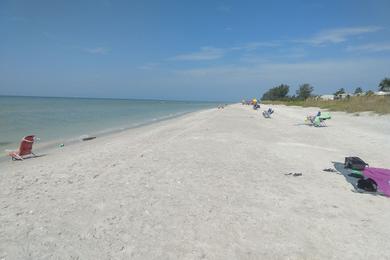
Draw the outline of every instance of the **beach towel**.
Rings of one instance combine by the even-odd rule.
[[[390,197],[390,169],[374,168],[368,167],[364,169],[363,173],[366,178],[369,178],[375,181],[378,186],[378,190],[382,191],[385,195]]]

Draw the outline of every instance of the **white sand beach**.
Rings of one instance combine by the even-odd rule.
[[[305,114],[317,112],[316,108],[273,106],[275,113],[271,119],[262,118],[260,111],[236,104],[222,110],[214,109],[197,112],[173,119],[49,151],[42,157],[14,162],[10,160],[0,164],[0,259],[368,259],[390,259],[390,198],[382,196],[356,192],[343,175],[331,172],[323,172],[324,168],[340,168],[345,156],[359,156],[372,166],[390,169],[390,117],[361,113],[359,117],[340,112],[332,113],[333,118],[327,123],[328,127],[317,128],[304,125]],[[285,173],[303,173],[296,177]]]

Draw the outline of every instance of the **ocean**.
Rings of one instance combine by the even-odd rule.
[[[178,116],[191,112],[218,106],[218,103],[206,102],[172,101],[144,100],[106,99],[74,98],[28,97],[18,97],[0,96],[0,150],[2,155],[4,150],[17,148],[22,137],[32,134],[36,135],[39,139],[38,143],[57,145],[76,141],[88,136],[97,136],[130,128]]]

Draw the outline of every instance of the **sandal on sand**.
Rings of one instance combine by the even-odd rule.
[[[300,176],[302,176],[302,173],[293,173],[289,172],[291,173],[285,174],[283,175],[287,175],[285,176],[291,175],[295,177]]]

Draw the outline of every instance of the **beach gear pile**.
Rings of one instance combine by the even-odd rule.
[[[378,191],[382,193],[386,196],[390,197],[390,169],[379,168],[369,167],[368,164],[358,157],[346,157],[345,159],[344,168],[349,169],[351,173],[350,176],[358,178],[357,184],[357,188],[365,191],[372,192],[376,192]]]
[[[317,127],[322,127],[326,126],[325,121],[331,119],[331,116],[329,112],[320,112],[320,111],[315,115],[308,115],[305,120],[308,124]]]
[[[251,102],[251,106],[252,105],[254,110],[258,110],[256,109],[260,108],[260,105],[257,100],[257,99],[254,98]]]
[[[252,105],[254,109],[258,104],[258,106],[257,108],[261,107],[260,106],[258,100],[255,98],[254,98],[250,100],[242,100],[242,105]]]

